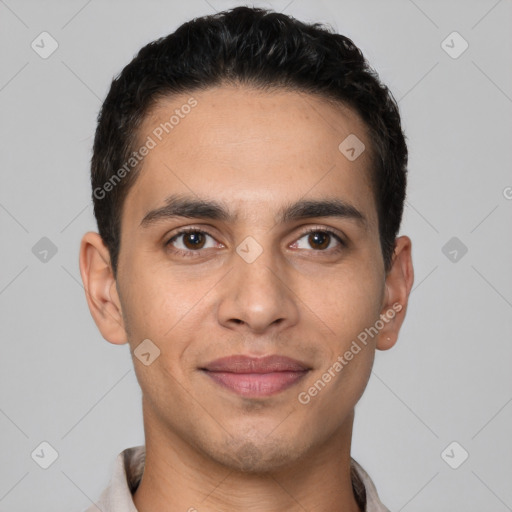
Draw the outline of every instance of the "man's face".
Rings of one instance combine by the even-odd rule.
[[[285,91],[265,92],[225,86],[161,101],[145,120],[139,137],[142,144],[150,135],[157,145],[145,157],[141,174],[127,195],[122,214],[121,246],[117,285],[127,337],[132,351],[144,340],[149,339],[160,349],[160,356],[148,366],[133,358],[137,376],[142,389],[146,429],[170,442],[179,438],[203,454],[230,467],[256,471],[281,467],[303,456],[336,436],[350,436],[353,409],[367,383],[374,357],[375,337],[346,364],[306,400],[299,400],[350,347],[359,334],[376,322],[384,311],[385,275],[379,239],[376,206],[369,179],[370,145],[365,126],[351,110],[338,107],[314,96]],[[309,370],[299,373],[290,372],[275,376],[213,375],[211,362],[232,355],[259,357],[276,354],[296,360]],[[169,196],[217,202],[232,218],[149,216],[148,221],[140,224],[149,212],[165,206]],[[337,201],[353,208],[345,215],[281,218],[282,212],[298,201]],[[192,96],[198,102],[159,142],[154,130],[169,119]],[[352,162],[337,147],[352,133],[366,145],[366,150]],[[183,228],[194,232],[176,235]]]

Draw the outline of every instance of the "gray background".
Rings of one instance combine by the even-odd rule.
[[[402,232],[412,237],[416,279],[405,324],[396,348],[377,355],[373,376],[356,413],[353,455],[373,477],[384,503],[394,511],[498,512],[512,510],[512,375],[511,368],[512,298],[512,172],[512,0],[450,1],[403,0],[389,1],[287,1],[257,2],[307,21],[325,21],[357,43],[399,101],[410,150],[410,185]],[[112,79],[143,44],[172,31],[186,19],[234,6],[236,2],[215,0],[175,1],[44,1],[0,0],[2,63],[0,71],[1,156],[0,221],[3,251],[0,272],[1,355],[0,362],[0,511],[81,511],[97,498],[110,479],[116,455],[124,448],[144,443],[139,390],[127,345],[115,347],[102,339],[88,311],[78,269],[78,250],[82,233],[96,229],[90,198],[88,168],[96,115]],[[59,457],[46,471],[30,455],[45,440],[57,450]],[[43,60],[30,46],[46,30],[59,44],[54,54]],[[458,58],[451,57],[440,44],[455,30],[470,44]],[[46,236],[58,250],[41,261],[46,242],[39,242]],[[461,49],[461,40],[447,39],[452,53]],[[447,465],[459,463],[464,449],[470,456],[457,470]],[[443,458],[441,454],[452,441],[460,443]]]

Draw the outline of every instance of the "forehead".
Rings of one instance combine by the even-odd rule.
[[[147,210],[163,203],[168,195],[178,193],[216,199],[230,205],[230,210],[240,210],[244,217],[265,215],[272,210],[302,198],[336,197],[346,200],[364,211],[370,223],[377,221],[369,175],[371,162],[370,143],[365,125],[351,109],[313,95],[280,89],[271,91],[263,91],[247,87],[221,86],[214,88],[161,99],[144,119],[138,134],[139,145],[153,146],[143,159],[137,179],[125,199],[122,218],[130,222],[140,221]],[[346,146],[354,146],[358,153],[364,143],[365,149],[356,159],[347,159]]]

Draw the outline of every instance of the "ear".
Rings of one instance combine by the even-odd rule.
[[[385,288],[385,294],[380,317],[385,326],[379,331],[376,347],[380,350],[387,350],[394,346],[398,338],[399,331],[404,320],[407,308],[408,300],[414,280],[414,276],[411,251],[412,245],[410,238],[406,236],[401,236],[395,240],[395,247],[392,260],[391,267],[386,277]]]
[[[112,344],[123,344],[127,342],[127,338],[116,282],[111,268],[109,252],[100,235],[95,232],[88,232],[83,237],[81,242],[79,260],[80,271],[90,312],[103,337]]]

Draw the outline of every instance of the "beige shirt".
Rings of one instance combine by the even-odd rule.
[[[137,512],[132,497],[140,482],[144,470],[145,454],[145,445],[125,449],[117,457],[114,472],[108,487],[102,493],[97,503],[88,508],[85,512]],[[390,512],[379,499],[376,489],[370,477],[358,463],[352,459],[351,464],[353,489],[360,506],[365,512]]]

